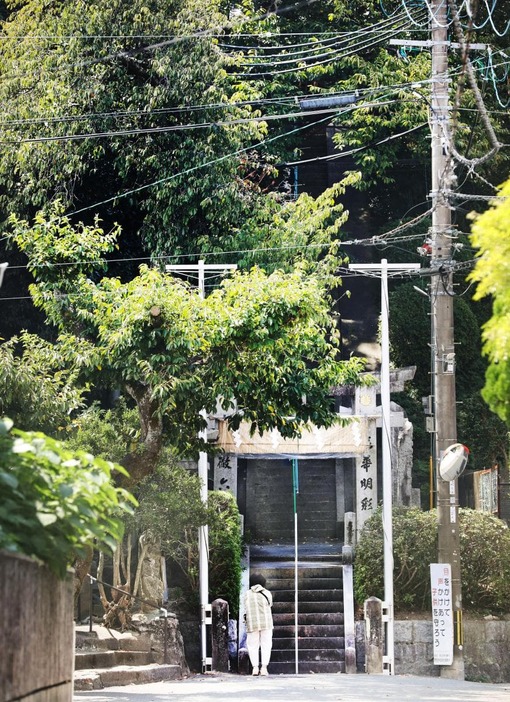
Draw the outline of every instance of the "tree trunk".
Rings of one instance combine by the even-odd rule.
[[[74,583],[74,606],[76,611],[78,600],[85,578],[89,572],[93,557],[93,548],[87,546],[85,556],[75,559],[73,566],[74,570],[74,575],[73,579]],[[89,616],[93,616],[91,612]]]
[[[141,430],[140,442],[136,450],[127,454],[121,463],[129,473],[129,478],[127,482],[127,487],[138,484],[145,477],[154,471],[162,447],[163,424],[158,412],[158,402],[152,398],[152,391],[150,386],[141,385],[127,385],[126,390],[136,402],[139,415]]]

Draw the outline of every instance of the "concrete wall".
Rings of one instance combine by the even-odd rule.
[[[72,579],[61,581],[51,574],[47,568],[28,558],[0,552],[0,701],[7,702],[14,700],[21,702],[71,702],[73,689],[74,649],[73,593]]]
[[[495,683],[510,682],[510,621],[497,619],[481,620],[464,620],[464,651],[465,677],[469,680]],[[395,674],[406,674],[426,676],[439,676],[440,667],[433,664],[432,622],[425,620],[399,620],[394,623],[395,643]],[[357,645],[358,671],[364,670],[364,622],[357,622]]]

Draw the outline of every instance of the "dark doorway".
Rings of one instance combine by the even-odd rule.
[[[246,472],[246,503],[245,526],[252,542],[292,543],[294,539],[294,516],[291,461],[287,459],[252,459],[247,461]],[[337,534],[336,475],[334,458],[324,460],[299,460],[299,493],[297,501],[298,517],[298,539],[300,543],[313,542],[323,542],[335,538]]]

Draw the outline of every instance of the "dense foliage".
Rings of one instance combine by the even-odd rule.
[[[481,399],[480,393],[483,385],[485,364],[481,354],[480,308],[460,295],[454,301],[456,364],[456,386],[458,439],[470,448],[469,468],[479,470],[490,467],[496,463],[503,467],[507,465],[508,446],[507,431],[502,421]],[[415,290],[412,283],[406,283],[395,289],[390,296],[390,334],[392,362],[399,367],[414,365],[417,369],[414,378],[407,389],[406,396],[396,398],[405,408],[415,428],[414,456],[416,468],[423,467],[421,474],[424,486],[428,480],[428,461],[430,453],[430,436],[424,431],[425,425],[422,399],[431,394],[430,301]]]
[[[508,612],[510,599],[510,531],[504,522],[489,514],[469,509],[459,509],[461,556],[461,576],[463,605],[464,609],[481,612]],[[397,611],[413,610],[420,611],[429,609],[431,605],[429,564],[437,562],[437,516],[435,511],[424,512],[414,508],[402,508],[393,510],[394,602]],[[380,512],[370,519],[363,528],[357,548],[354,572],[356,601],[361,606],[366,598],[374,596],[384,599],[383,529]]]
[[[223,491],[209,492],[209,541],[210,557],[209,572],[211,601],[217,598],[225,599],[229,604],[230,617],[237,620],[240,597],[243,547],[240,516],[235,497],[231,493]]]
[[[499,193],[503,199],[494,201],[487,211],[478,217],[473,224],[471,240],[478,251],[478,257],[475,269],[470,275],[470,279],[477,283],[475,298],[479,299],[489,296],[492,301],[492,315],[483,328],[483,349],[489,360],[483,397],[506,424],[510,426],[510,362],[509,358],[510,340],[510,277],[508,273],[508,262],[510,258],[510,186],[509,179],[500,189]]]
[[[103,549],[115,549],[123,530],[121,514],[131,511],[136,501],[124,490],[113,485],[112,480],[115,473],[125,473],[122,467],[82,451],[71,452],[62,444],[40,433],[15,431],[10,420],[4,419],[0,423],[0,482],[2,498],[0,506],[0,548],[34,557],[46,564],[60,577],[64,577],[75,556],[84,554],[87,548],[94,544]]]
[[[218,399],[229,412],[228,422],[236,428],[242,419],[260,431],[277,428],[284,437],[298,435],[301,422],[312,421],[319,426],[328,426],[337,419],[328,397],[332,385],[360,383],[361,359],[339,360],[339,335],[330,312],[331,301],[327,291],[330,275],[310,275],[298,265],[291,274],[277,270],[269,275],[259,268],[230,276],[208,296],[159,270],[141,265],[139,275],[124,284],[117,278],[96,275],[106,264],[101,255],[115,246],[115,231],[107,234],[97,225],[73,227],[58,203],[49,217],[39,212],[33,225],[13,217],[13,240],[28,257],[29,267],[37,280],[30,288],[34,300],[60,332],[56,347],[65,364],[84,380],[98,379],[122,390],[136,403],[141,424],[140,441],[146,452],[133,454],[123,461],[135,481],[151,472],[158,457],[164,436],[185,458],[195,454],[201,443],[196,437],[204,422],[201,410],[216,411]]]
[[[87,384],[79,381],[77,370],[67,367],[58,347],[33,334],[22,332],[18,337],[14,337],[0,345],[0,415],[8,414],[19,429],[43,431],[55,436],[59,429],[67,426],[72,412],[78,411],[84,407]]]
[[[211,601],[220,596],[229,602],[231,615],[236,618],[240,594],[242,543],[239,513],[235,499],[230,493],[215,491],[209,492],[207,507],[201,500],[199,477],[180,466],[170,464],[160,468],[140,484],[138,492],[139,506],[128,521],[128,528],[145,533],[161,547],[162,553],[169,557],[172,564],[180,569],[185,584],[184,593],[188,605],[196,604],[199,588],[199,559],[197,534],[200,526],[207,524],[209,532],[209,588]]]

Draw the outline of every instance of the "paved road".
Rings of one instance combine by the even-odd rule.
[[[277,675],[266,678],[255,678],[230,674],[214,674],[196,675],[184,680],[119,687],[106,688],[105,690],[75,693],[74,702],[310,702],[383,702],[390,699],[399,702],[510,702],[510,684],[483,684],[437,678],[406,676],[328,675],[324,674],[308,675]]]

